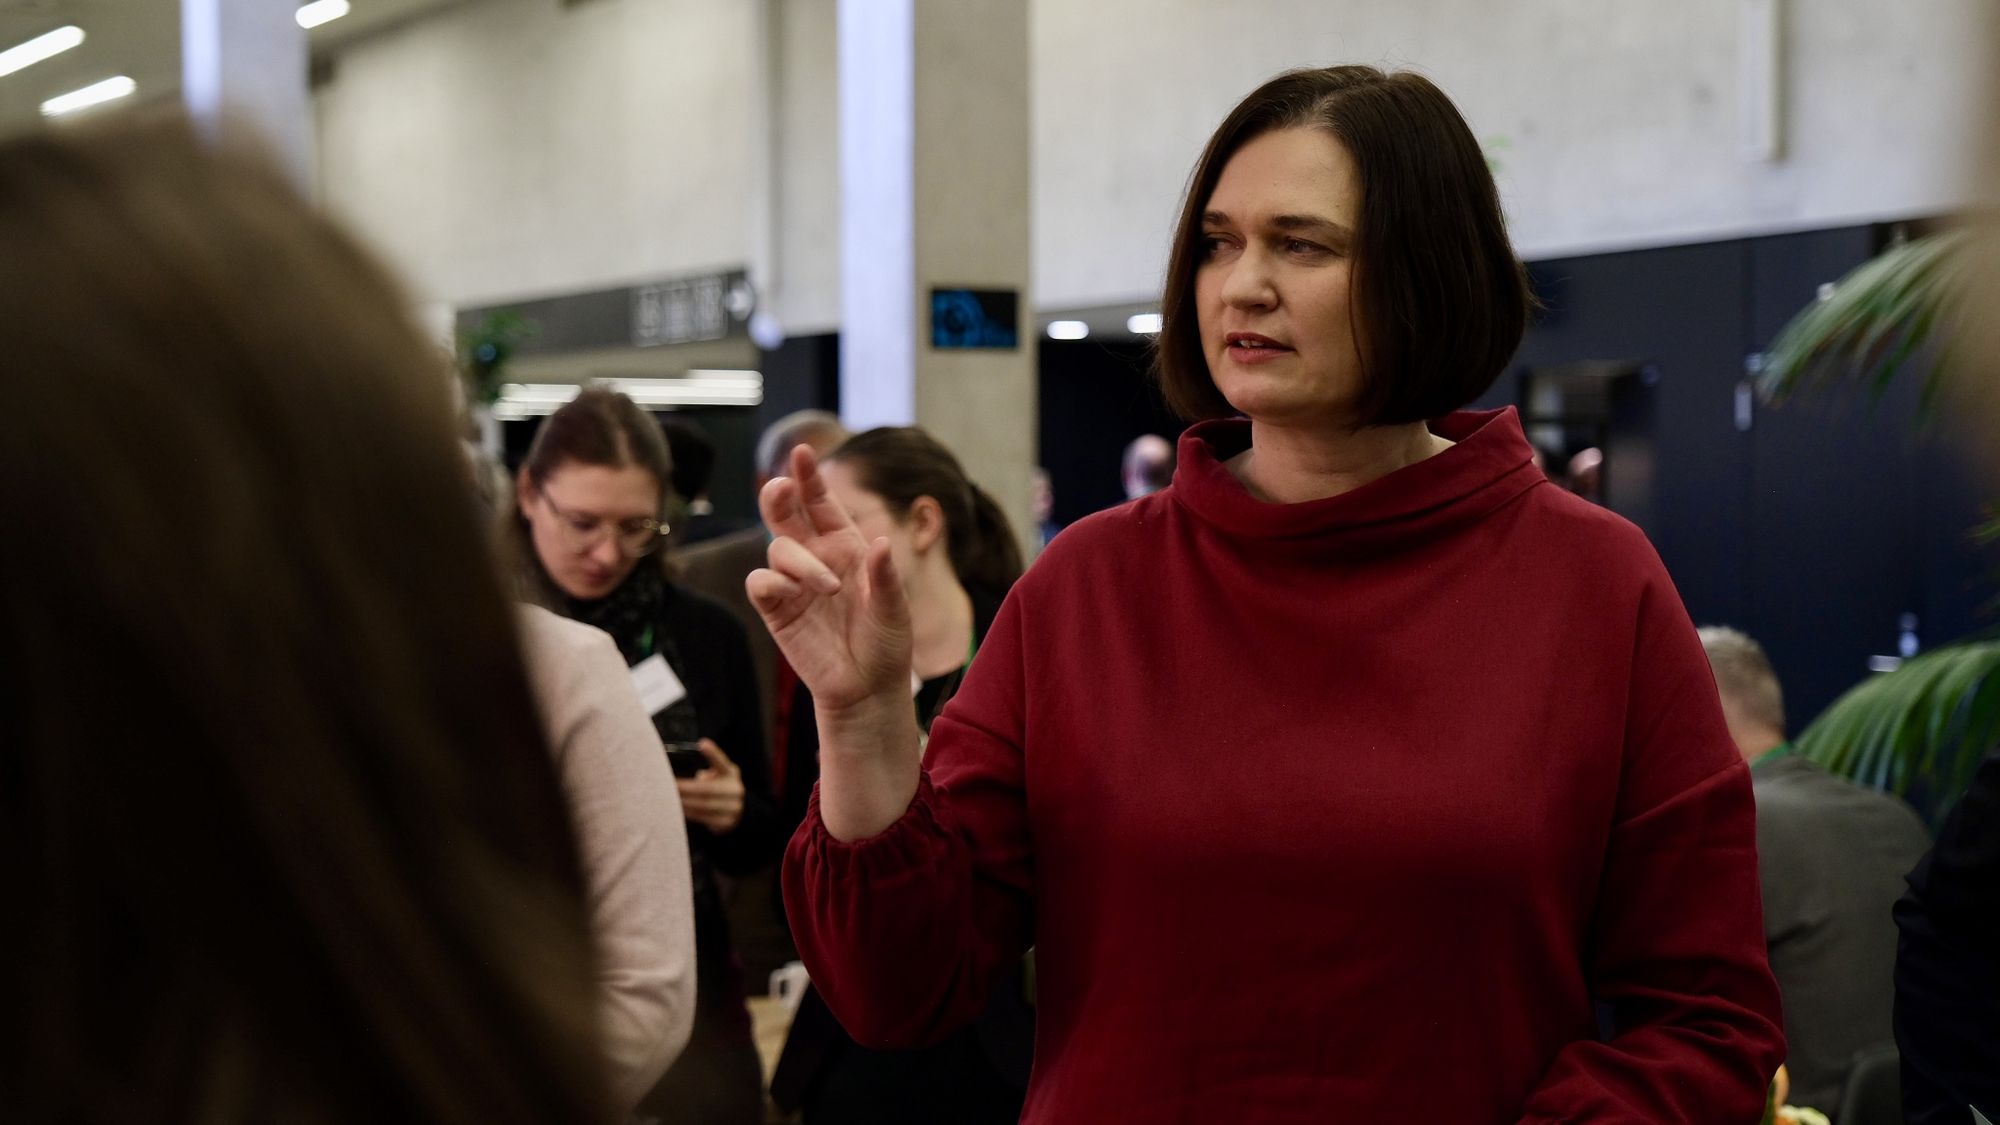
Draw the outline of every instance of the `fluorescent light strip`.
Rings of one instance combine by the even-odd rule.
[[[295,18],[301,28],[311,29],[345,16],[351,11],[349,0],[315,0],[298,9]]]
[[[1087,338],[1089,334],[1089,327],[1086,322],[1079,320],[1057,320],[1049,323],[1046,330],[1049,338],[1056,340],[1079,340]]]
[[[6,76],[80,45],[85,39],[85,33],[77,26],[65,26],[0,52],[0,77]]]
[[[68,114],[128,96],[136,90],[136,83],[129,76],[117,76],[71,92],[44,101],[40,107],[42,115],[51,117]]]
[[[690,371],[686,378],[592,380],[592,385],[603,385],[624,394],[643,407],[702,406],[757,406],[763,402],[762,377],[759,371]],[[492,411],[496,418],[508,420],[549,415],[576,396],[583,386],[578,384],[530,383],[504,385]]]
[[[1136,335],[1156,335],[1162,330],[1162,313],[1142,313],[1129,316],[1126,322],[1127,330]]]

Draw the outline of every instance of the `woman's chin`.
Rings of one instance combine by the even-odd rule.
[[[1301,385],[1300,379],[1269,377],[1260,372],[1226,369],[1215,378],[1217,388],[1236,411],[1256,422],[1269,425],[1311,427],[1342,426],[1352,416],[1354,395],[1339,392],[1327,384]]]
[[[609,595],[617,586],[617,581],[609,578],[596,578],[574,575],[566,575],[558,579],[557,584],[569,597],[584,601],[597,600]]]
[[[1224,397],[1239,413],[1256,422],[1277,425],[1299,425],[1320,423],[1339,413],[1335,406],[1298,393],[1296,389],[1265,386],[1224,388]]]

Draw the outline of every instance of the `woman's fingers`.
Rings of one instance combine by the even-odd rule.
[[[782,535],[774,539],[768,550],[768,566],[797,583],[825,594],[833,594],[841,589],[841,580],[825,562],[795,539]]]
[[[854,523],[848,513],[832,495],[818,467],[816,458],[808,445],[800,444],[793,449],[791,457],[791,469],[799,491],[799,501],[803,508],[805,516],[817,533],[828,534],[852,528]]]
[[[802,540],[813,536],[813,527],[806,517],[800,498],[798,483],[790,477],[778,477],[769,481],[761,491],[758,499],[760,511],[765,525],[773,535],[782,535]]]
[[[876,618],[884,627],[905,631],[909,626],[909,613],[904,591],[891,552],[889,540],[879,536],[869,547],[866,560],[870,593]]]
[[[791,579],[771,569],[760,568],[753,571],[746,577],[745,588],[753,606],[768,619],[781,614],[787,605],[805,593],[805,588]]]
[[[716,742],[707,738],[700,738],[697,743],[697,748],[709,762],[714,769],[723,773],[734,772],[736,768],[733,762]]]

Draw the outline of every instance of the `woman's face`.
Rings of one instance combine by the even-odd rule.
[[[519,506],[527,521],[536,555],[547,573],[563,592],[576,599],[593,600],[609,595],[640,562],[620,548],[618,529],[657,518],[661,501],[660,485],[650,472],[634,465],[618,468],[569,462],[552,471],[538,489],[523,473],[518,486]]]
[[[1243,145],[1227,162],[1202,215],[1204,257],[1196,272],[1196,307],[1202,345],[1214,382],[1229,403],[1254,420],[1282,424],[1349,426],[1363,381],[1358,337],[1349,309],[1353,280],[1352,242],[1360,216],[1361,184],[1353,159],[1340,141],[1319,128],[1290,128],[1265,133]]]

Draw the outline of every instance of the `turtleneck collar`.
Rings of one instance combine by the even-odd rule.
[[[1251,445],[1251,423],[1243,419],[1206,421],[1189,428],[1179,440],[1177,467],[1169,495],[1198,519],[1229,538],[1261,541],[1265,550],[1291,548],[1314,554],[1378,553],[1418,546],[1480,519],[1547,478],[1533,467],[1532,452],[1512,406],[1494,411],[1459,411],[1431,424],[1431,431],[1456,443],[1451,448],[1342,494],[1299,504],[1266,503],[1252,496],[1224,463]]]

